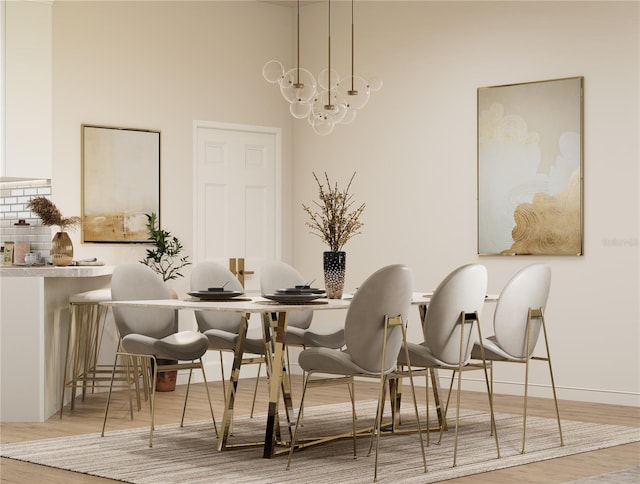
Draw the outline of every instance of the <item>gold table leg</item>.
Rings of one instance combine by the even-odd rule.
[[[274,454],[275,446],[277,441],[277,437],[278,425],[277,427],[279,393],[282,386],[284,401],[287,413],[287,419],[289,422],[289,415],[293,413],[289,379],[284,377],[286,371],[284,365],[285,338],[287,327],[287,312],[280,312],[278,315],[277,325],[274,329],[275,334],[273,359],[272,368],[272,374],[269,383],[269,400],[267,422],[264,443],[263,458],[271,458]],[[288,424],[289,434],[291,434],[291,428]]]
[[[217,447],[218,451],[222,451],[226,446],[227,441],[230,431],[233,415],[233,411],[236,391],[239,378],[243,355],[249,316],[245,314],[239,330],[238,340],[235,352],[233,364],[226,394],[225,405],[223,416],[222,427]]]

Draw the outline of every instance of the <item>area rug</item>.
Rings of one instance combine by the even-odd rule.
[[[358,458],[353,460],[351,440],[337,441],[305,449],[294,454],[291,470],[286,470],[286,455],[263,460],[261,447],[236,448],[218,452],[211,422],[186,423],[184,428],[174,424],[158,426],[154,434],[154,448],[148,448],[148,428],[108,432],[103,439],[99,433],[2,445],[0,454],[4,457],[132,483],[206,483],[217,482],[252,483],[368,483],[373,481],[374,456],[367,456],[369,438],[358,438]],[[563,420],[564,446],[560,448],[556,420],[529,416],[527,428],[527,453],[520,454],[522,419],[519,415],[497,414],[496,419],[502,458],[496,459],[495,443],[489,432],[488,414],[480,411],[464,411],[461,418],[457,468],[452,467],[454,434],[452,430],[445,432],[441,444],[436,444],[438,433],[431,433],[432,443],[427,449],[428,474],[424,474],[417,433],[383,435],[380,445],[378,476],[379,482],[434,482],[640,441],[640,429]],[[299,433],[302,438],[350,431],[351,425],[350,407],[347,403],[305,408],[304,425]],[[264,439],[265,416],[236,417],[230,443],[243,443]],[[357,407],[357,427],[364,428],[371,424],[375,410],[375,402],[362,402]],[[409,406],[403,413],[403,427],[409,427],[412,413]]]

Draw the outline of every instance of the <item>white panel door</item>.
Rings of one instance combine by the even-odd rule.
[[[245,288],[248,292],[259,291],[260,267],[265,260],[280,259],[280,133],[278,129],[195,121],[194,125],[195,147],[194,192],[195,262],[214,259],[227,266],[229,258],[245,258],[245,270],[254,272],[245,276]]]

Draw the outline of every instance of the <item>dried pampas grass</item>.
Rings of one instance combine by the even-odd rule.
[[[47,226],[59,226],[61,231],[78,227],[81,223],[81,218],[76,216],[64,218],[59,210],[54,203],[45,197],[41,196],[32,199],[27,203],[27,207],[35,213],[41,219],[43,224]]]

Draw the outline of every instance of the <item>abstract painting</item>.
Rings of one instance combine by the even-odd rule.
[[[477,92],[478,136],[478,254],[484,255],[583,255],[583,76],[518,84],[479,88]]]
[[[82,242],[133,243],[148,242],[149,237],[146,227],[147,219],[145,214],[155,213],[160,216],[160,132],[146,130],[82,125]]]

